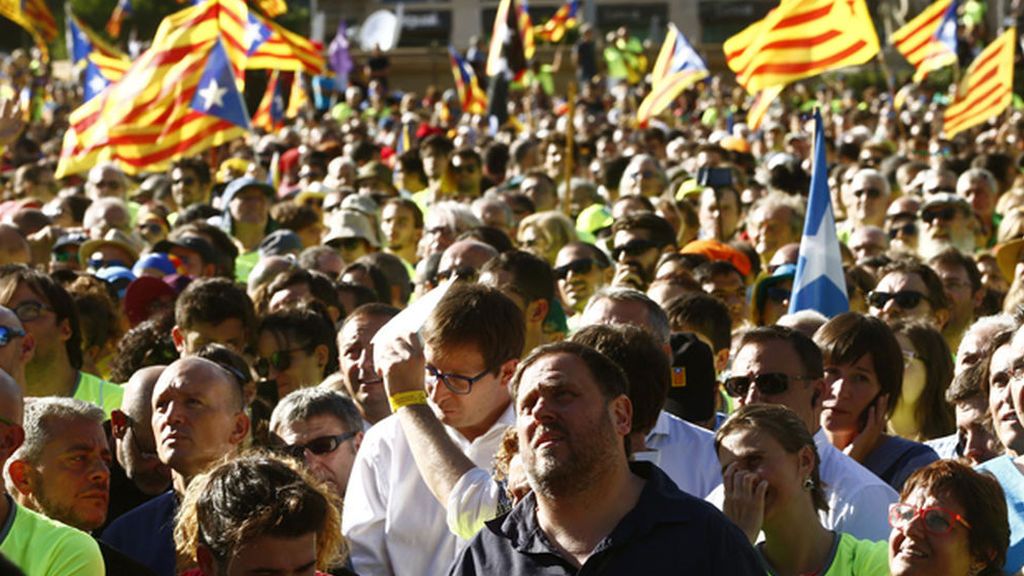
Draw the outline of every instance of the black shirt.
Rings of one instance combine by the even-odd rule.
[[[536,518],[536,498],[532,493],[525,498],[508,514],[490,521],[459,556],[450,571],[450,575],[525,575],[538,576],[580,574],[631,574],[656,575],[678,574],[738,576],[763,574],[754,549],[741,531],[713,506],[683,492],[657,467],[647,462],[630,463],[631,471],[647,480],[636,506],[625,515],[609,536],[602,540],[579,571],[549,543]]]

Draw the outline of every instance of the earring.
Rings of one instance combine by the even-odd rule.
[[[812,491],[815,487],[815,483],[809,475],[803,482],[803,489],[806,491]]]

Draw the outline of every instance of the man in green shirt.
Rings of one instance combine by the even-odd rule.
[[[0,483],[0,553],[25,573],[34,576],[96,576],[104,573],[104,564],[97,543],[85,533],[18,506],[6,492],[4,486]],[[8,459],[24,440],[24,431],[21,425],[23,413],[23,397],[19,385],[6,373],[0,372],[0,469],[4,466]]]

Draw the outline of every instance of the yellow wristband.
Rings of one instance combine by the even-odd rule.
[[[417,391],[410,391],[397,393],[389,397],[389,402],[392,412],[396,412],[403,407],[413,405],[423,405],[427,404],[427,397],[425,391],[419,390]]]

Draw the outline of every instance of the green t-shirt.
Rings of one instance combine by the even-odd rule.
[[[73,396],[76,399],[86,401],[101,407],[109,418],[112,411],[121,407],[124,391],[121,386],[106,381],[94,375],[79,370],[79,380]]]
[[[0,527],[0,552],[28,576],[98,576],[104,574],[105,568],[99,547],[95,540],[87,534],[17,505],[8,496],[4,496],[11,504],[11,516],[5,526]]]
[[[887,541],[879,541],[859,540],[846,533],[839,533],[839,537],[833,549],[830,562],[822,576],[889,576]],[[774,576],[774,573],[762,556],[762,564],[768,576]]]
[[[260,259],[259,251],[255,250],[251,252],[241,254],[236,258],[235,265],[235,280],[242,283],[247,283],[249,276]]]

